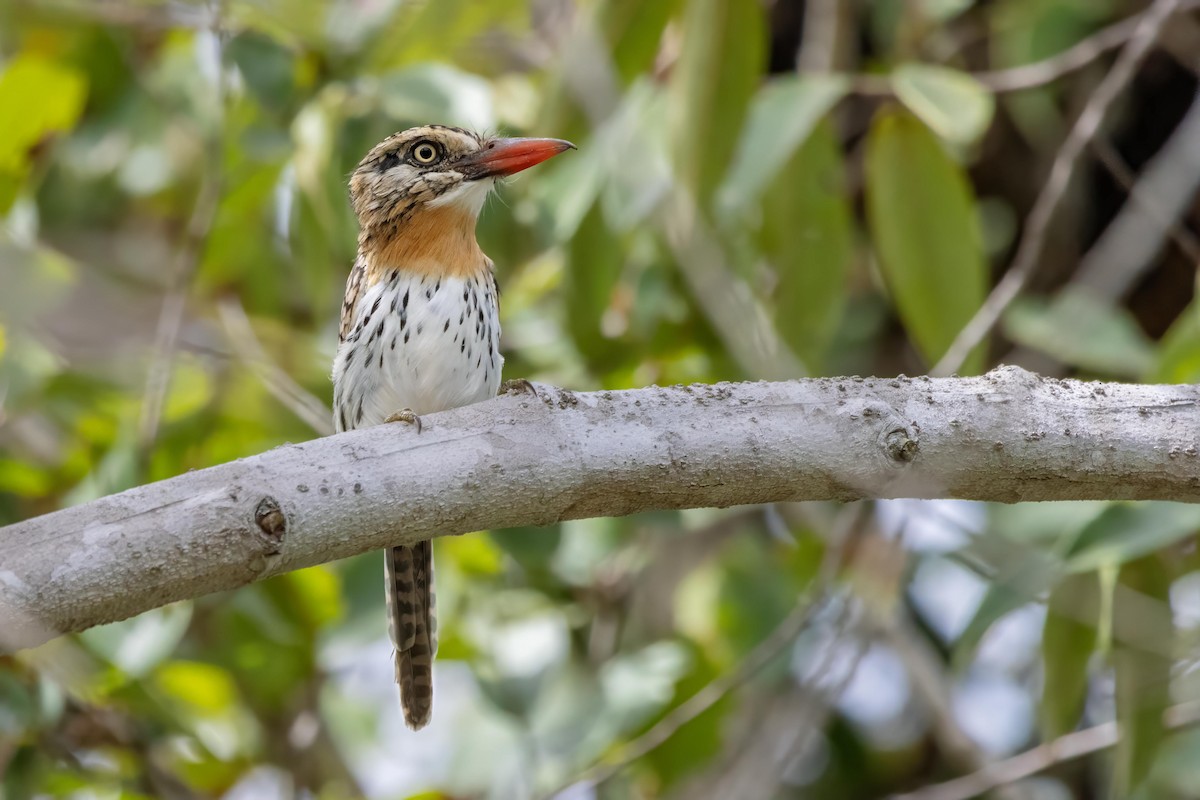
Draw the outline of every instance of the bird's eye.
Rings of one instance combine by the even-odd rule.
[[[441,153],[439,146],[432,142],[428,141],[422,141],[415,144],[411,151],[411,157],[414,162],[420,165],[429,165],[434,163],[440,159]]]

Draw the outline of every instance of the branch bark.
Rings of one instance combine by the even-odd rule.
[[[537,395],[509,395],[481,404],[425,417],[422,433],[402,424],[348,432],[183,475],[0,529],[0,643],[9,648],[33,645],[56,635],[127,617],[170,602],[234,588],[273,575],[397,544],[478,530],[643,511],[783,501],[906,497],[975,499],[1004,502],[1089,499],[1150,499],[1200,502],[1200,387],[1127,385],[1044,379],[1015,367],[1004,367],[977,378],[840,378],[577,393],[539,385]]]

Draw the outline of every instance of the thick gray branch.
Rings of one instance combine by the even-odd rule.
[[[172,601],[237,587],[265,577],[399,543],[477,530],[642,511],[782,501],[906,497],[992,500],[1153,499],[1200,502],[1200,387],[1087,383],[1044,379],[1010,366],[977,378],[828,379],[576,393],[539,386],[539,396],[516,395],[424,418],[424,430],[398,423],[322,438],[152,484],[0,529],[0,635],[9,648],[133,615]]]

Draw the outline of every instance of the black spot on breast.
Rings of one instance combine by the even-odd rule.
[[[450,323],[449,319],[447,319],[444,325],[443,332],[448,332],[448,330]]]
[[[432,290],[428,289],[425,292],[425,294],[427,301],[431,299],[432,295]]]
[[[395,350],[396,344],[396,338],[394,335],[390,343],[390,348],[391,350]]]
[[[403,296],[402,303],[402,308],[406,310],[409,302],[409,291],[407,288]]]
[[[422,324],[418,324],[416,330],[416,331],[419,337],[422,334],[423,326]]]
[[[461,353],[465,350],[466,344],[465,337],[462,342],[460,344],[460,353]]]
[[[405,333],[404,338],[404,342],[406,345],[409,341],[411,331],[409,331]]]

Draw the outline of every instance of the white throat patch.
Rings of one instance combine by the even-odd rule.
[[[429,203],[430,207],[437,207],[449,205],[456,205],[474,217],[478,216],[488,196],[495,185],[495,178],[483,178],[478,180],[464,181],[453,189],[448,191]]]

